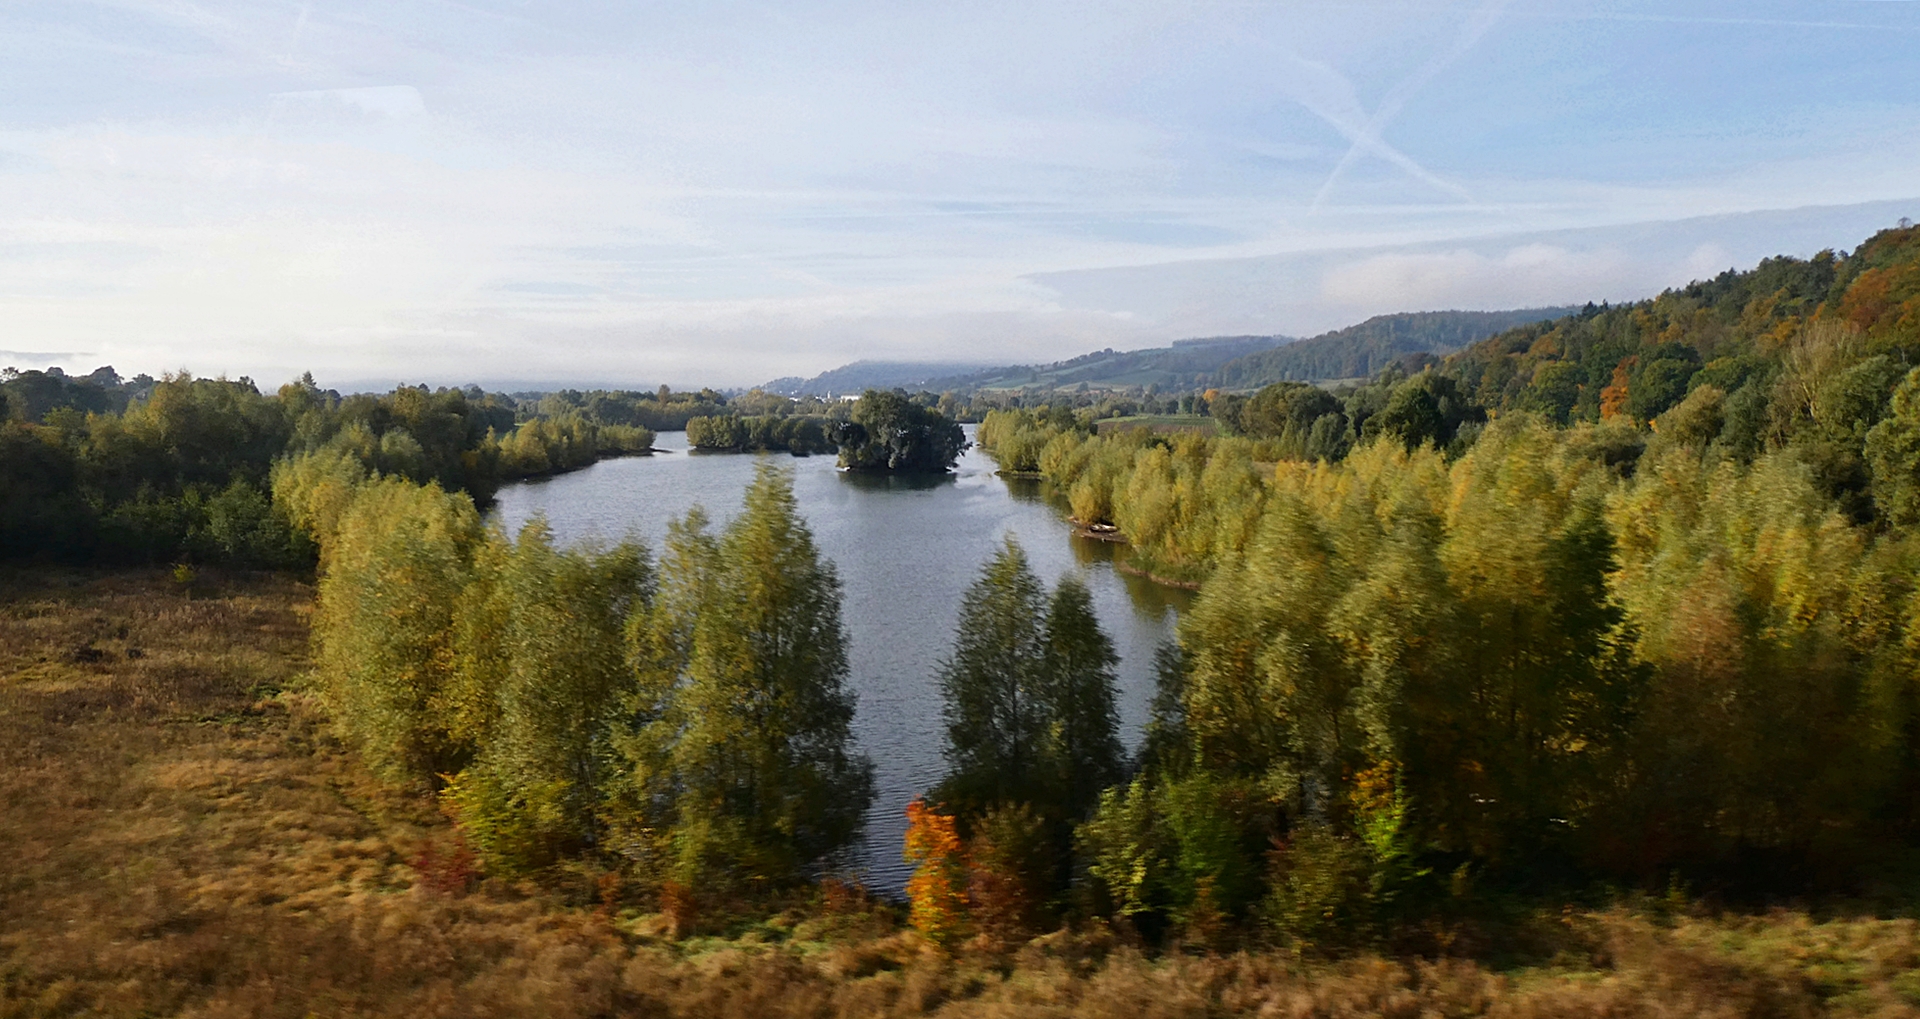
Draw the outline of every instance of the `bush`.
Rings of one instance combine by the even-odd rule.
[[[1270,854],[1269,891],[1260,911],[1280,942],[1301,950],[1349,946],[1365,941],[1371,925],[1369,890],[1372,862],[1365,845],[1358,839],[1338,833],[1324,823],[1307,823],[1298,827]]]
[[[968,895],[973,920],[980,932],[1003,942],[1022,940],[1046,926],[1046,899],[1059,861],[1050,826],[1026,804],[995,807],[972,821],[972,837],[967,841]]]

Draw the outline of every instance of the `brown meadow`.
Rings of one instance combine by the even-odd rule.
[[[1786,1016],[1914,1014],[1920,998],[1920,926],[1907,919],[1814,918],[1803,912],[1715,916],[1661,908],[1545,912],[1529,930],[1527,953],[1453,957],[1303,959],[1277,951],[1148,955],[1102,928],[941,953],[899,927],[897,908],[835,887],[776,911],[708,919],[709,936],[668,939],[669,920],[586,866],[512,884],[479,875],[428,795],[387,792],[334,740],[317,703],[301,691],[312,589],[281,575],[21,570],[0,579],[0,1015],[215,1016],[1127,1016]]]

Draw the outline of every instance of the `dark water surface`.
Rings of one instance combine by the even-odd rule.
[[[857,865],[876,888],[899,889],[908,874],[900,858],[906,804],[942,777],[944,735],[936,670],[949,651],[962,593],[1007,533],[1018,538],[1040,578],[1050,586],[1066,573],[1078,574],[1091,590],[1100,621],[1122,659],[1118,672],[1123,736],[1130,749],[1137,744],[1153,688],[1153,656],[1157,645],[1173,636],[1174,614],[1191,596],[1115,570],[1112,544],[1075,536],[1040,482],[997,477],[991,459],[970,449],[954,474],[943,478],[886,477],[838,472],[833,457],[688,453],[683,433],[662,433],[655,444],[669,453],[605,461],[575,473],[505,487],[492,514],[512,532],[536,514],[544,514],[559,542],[610,541],[633,534],[658,555],[668,522],[698,503],[719,526],[736,514],[757,463],[766,460],[793,470],[796,499],[823,555],[834,563],[843,584],[852,686],[859,698],[853,729],[860,748],[875,761],[878,791]]]

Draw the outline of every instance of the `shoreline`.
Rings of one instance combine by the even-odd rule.
[[[1190,591],[1199,591],[1202,582],[1177,579],[1161,575],[1148,568],[1117,556],[1112,562],[1118,571],[1143,578],[1162,586]],[[1115,525],[1089,524],[1069,515],[1066,519],[1070,525],[1075,536],[1114,544],[1131,545]]]
[[[1069,514],[1064,514],[1063,518],[1069,525],[1072,534],[1077,537],[1130,547],[1130,542],[1117,526],[1109,524],[1089,524]],[[1139,566],[1117,555],[1112,561],[1116,570],[1129,575],[1140,577],[1161,586],[1188,591],[1199,591],[1202,582],[1178,579],[1161,575],[1146,567]],[[1014,471],[1001,469],[994,472],[996,476],[1044,481],[1048,480],[1041,471]]]
[[[1118,571],[1143,578],[1162,586],[1196,592],[1202,588],[1201,582],[1179,580],[1162,576],[1154,573],[1150,570],[1124,561],[1115,560],[1114,566]]]

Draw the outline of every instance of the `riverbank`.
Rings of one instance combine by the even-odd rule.
[[[1220,1015],[1806,1016],[1910,1014],[1920,994],[1920,928],[1911,920],[1815,919],[1793,910],[1750,916],[1695,914],[1683,901],[1595,911],[1546,905],[1495,943],[1484,928],[1441,930],[1452,957],[1356,955],[1323,959],[1255,946],[1206,946],[1198,931],[1184,950],[1154,957],[1101,925],[1009,943],[974,942],[947,954],[901,928],[898,908],[839,885],[698,920],[699,934],[675,942],[645,896],[585,864],[515,884],[480,875],[427,795],[383,791],[330,735],[324,710],[302,687],[312,589],[288,576],[205,572],[184,585],[167,572],[17,570],[0,573],[0,826],[0,1016],[91,1015],[662,1016],[1194,1017]]]
[[[1202,588],[1202,582],[1168,576],[1155,572],[1152,568],[1140,566],[1126,560],[1116,560],[1115,568],[1121,572],[1131,575],[1141,577],[1161,586],[1197,592]]]
[[[1113,567],[1120,572],[1142,578],[1161,586],[1187,591],[1199,591],[1202,582],[1196,577],[1176,575],[1175,571],[1145,560],[1142,555],[1114,555]],[[1132,545],[1122,531],[1113,524],[1091,523],[1074,516],[1064,509],[1064,502],[1056,496],[1048,497],[1074,536],[1103,542],[1131,549]],[[1026,482],[1047,483],[1048,479],[1043,472],[998,469],[993,472],[998,477]]]
[[[511,476],[502,479],[502,485],[554,478],[586,470],[600,463],[616,460],[645,457],[676,452],[675,450],[656,447],[651,447],[641,450],[619,450],[596,454],[595,459],[584,463],[559,466],[547,470]]]

